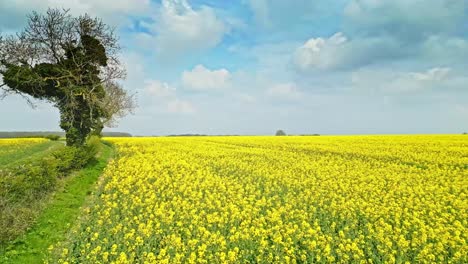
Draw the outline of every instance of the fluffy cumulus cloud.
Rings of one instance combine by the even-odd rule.
[[[295,65],[300,71],[320,70],[335,70],[350,69],[363,66],[370,64],[376,64],[381,63],[387,60],[393,60],[402,58],[415,51],[411,49],[403,49],[399,41],[390,37],[369,37],[365,38],[359,37],[350,40],[344,33],[339,32],[327,38],[318,37],[307,40],[304,44],[297,48],[293,55],[293,61]]]
[[[151,40],[160,57],[171,58],[193,52],[206,50],[216,46],[222,41],[224,34],[228,32],[229,28],[224,21],[220,19],[212,8],[205,6],[195,9],[185,0],[163,0],[161,6],[158,10],[153,23],[146,24],[150,33],[144,33],[139,37]]]
[[[146,80],[145,83],[146,84],[144,89],[146,94],[148,94],[152,96],[163,98],[167,97],[171,97],[175,95],[176,89],[167,83],[166,82],[162,82],[158,80],[154,80],[150,79],[152,80]]]
[[[313,68],[324,69],[328,69],[337,66],[340,62],[340,60],[343,60],[342,56],[344,56],[347,48],[346,45],[348,41],[346,37],[340,32],[335,34],[329,38],[312,38],[310,39],[300,47],[296,51],[294,57],[294,61],[301,70],[305,70]]]
[[[182,82],[184,86],[190,89],[201,91],[213,90],[217,90],[225,88],[229,86],[231,75],[229,71],[225,69],[211,70],[207,68],[202,65],[197,65],[190,71],[184,71],[182,75]]]
[[[468,12],[468,2],[461,0],[446,1],[442,0],[427,1],[405,0],[353,0],[348,2],[343,11],[343,25],[340,32],[336,33],[330,37],[315,37],[311,38],[298,47],[293,56],[294,65],[301,71],[354,69],[371,65],[380,66],[388,63],[413,61],[417,64],[440,64],[463,65],[468,58],[468,43],[465,35],[460,29],[464,27]]]
[[[174,85],[155,79],[148,79],[144,81],[144,86],[142,90],[143,95],[142,102],[146,110],[149,110],[150,112],[145,111],[142,112],[147,115],[153,112],[161,113],[180,114],[192,114],[196,112],[196,108],[190,100],[182,99],[183,94],[177,93],[177,89]]]

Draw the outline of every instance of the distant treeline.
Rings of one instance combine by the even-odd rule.
[[[17,131],[14,131],[10,132],[0,132],[0,138],[21,138],[42,137],[46,137],[52,135],[63,137],[65,136],[65,132],[51,131],[37,131],[27,132]],[[104,137],[131,137],[133,136],[129,133],[121,132],[104,132],[102,133]]]
[[[200,134],[173,134],[171,135],[166,135],[169,137],[201,137],[208,136],[210,135]]]
[[[170,135],[162,136],[163,137],[214,137],[221,136],[226,137],[233,136],[231,137],[239,136],[243,136],[241,135],[215,135],[197,134],[174,134]],[[320,134],[292,134],[288,136],[320,136]],[[151,137],[162,137],[160,136],[154,135]],[[144,137],[146,136],[141,136]],[[260,134],[259,136],[261,136]]]
[[[105,137],[132,137],[132,134],[124,132],[102,132],[102,135]]]
[[[240,136],[238,135],[214,135],[198,134],[174,134],[172,135],[167,135],[167,137],[203,137],[214,136],[212,137],[221,136]]]

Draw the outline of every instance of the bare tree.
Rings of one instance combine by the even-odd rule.
[[[120,84],[116,82],[110,81],[104,85],[106,96],[103,100],[99,100],[95,103],[102,104],[102,108],[107,110],[107,116],[103,117],[102,122],[102,126],[94,131],[95,134],[100,135],[104,127],[114,127],[117,123],[118,119],[122,118],[129,113],[133,113],[133,110],[137,107],[135,98],[135,94],[129,95],[123,88]]]

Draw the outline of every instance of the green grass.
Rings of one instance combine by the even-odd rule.
[[[0,155],[0,168],[4,168],[17,165],[24,164],[30,160],[32,160],[44,155],[57,149],[64,146],[64,143],[59,141],[48,141],[46,142],[32,145],[24,148],[16,149],[12,149],[12,151],[8,151],[8,149],[4,149]]]
[[[59,242],[64,240],[69,229],[79,216],[81,207],[84,203],[86,198],[91,192],[98,178],[106,166],[108,161],[113,155],[114,151],[112,147],[103,144],[101,153],[96,161],[80,171],[61,180],[60,187],[50,198],[50,200],[38,217],[35,224],[26,235],[14,241],[1,250],[0,248],[0,263],[43,263],[48,253],[48,247]]]

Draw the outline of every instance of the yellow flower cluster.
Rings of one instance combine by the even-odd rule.
[[[107,166],[95,203],[86,213],[86,220],[76,229],[71,243],[63,246],[62,252],[56,261],[62,263],[416,263],[468,263],[468,136],[441,135],[437,136],[331,136],[309,137],[229,137],[108,139],[117,145],[119,156]]]
[[[41,138],[3,138],[5,139],[0,139],[0,146],[9,146],[20,145],[25,146],[33,144],[42,143],[48,141],[47,139]]]

